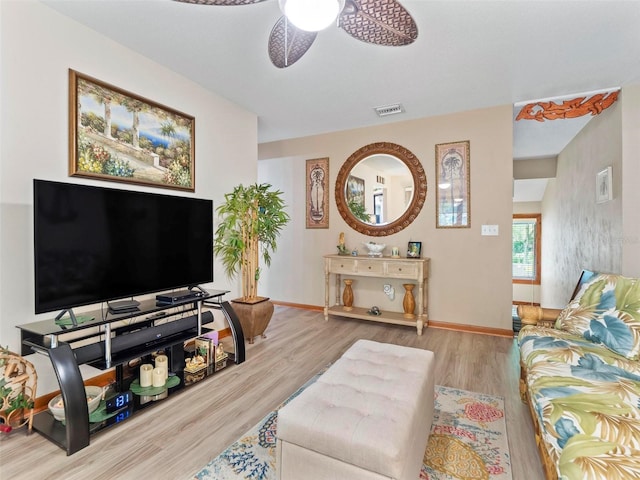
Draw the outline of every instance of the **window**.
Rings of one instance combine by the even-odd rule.
[[[540,284],[540,259],[541,227],[541,214],[514,214],[512,228],[512,271],[513,283]]]

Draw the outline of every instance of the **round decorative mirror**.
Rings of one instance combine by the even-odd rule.
[[[407,149],[397,144],[386,142],[380,142],[367,145],[354,152],[344,163],[337,176],[335,188],[335,195],[338,211],[350,227],[363,234],[370,236],[387,236],[401,231],[413,222],[423,207],[427,192],[426,174],[419,160]]]

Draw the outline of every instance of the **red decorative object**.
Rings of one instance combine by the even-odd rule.
[[[618,91],[608,93],[596,94],[587,99],[586,97],[580,97],[570,100],[565,100],[560,105],[554,102],[537,102],[528,104],[523,106],[516,118],[516,121],[523,120],[535,120],[541,122],[545,120],[552,120],[570,118],[577,118],[589,114],[593,116],[597,115],[612,105],[618,98]]]
[[[495,421],[503,417],[504,415],[503,411],[487,403],[475,402],[470,402],[465,405],[465,416],[470,419],[479,422],[486,423]]]

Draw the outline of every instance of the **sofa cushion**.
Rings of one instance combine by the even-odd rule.
[[[569,480],[598,479],[621,479],[640,478],[640,376],[631,374],[615,367],[609,371],[599,363],[576,366],[553,362],[539,362],[528,370],[527,384],[541,430],[541,440],[553,463],[557,466],[559,477]]]
[[[519,333],[518,339],[522,364],[528,368],[542,362],[565,363],[574,366],[592,365],[594,369],[615,368],[636,374],[640,376],[640,362],[628,359],[610,350],[583,338],[561,330],[536,326],[525,326]]]
[[[584,338],[591,342],[604,345],[611,350],[630,359],[637,360],[640,355],[640,279],[626,277],[619,275],[598,274],[582,285],[577,295],[561,313],[556,323],[556,328]]]

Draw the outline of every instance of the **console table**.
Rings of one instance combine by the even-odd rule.
[[[324,311],[325,321],[331,315],[375,321],[416,327],[418,335],[422,335],[423,327],[428,326],[428,292],[429,258],[405,258],[329,255],[324,255],[325,283],[325,306]],[[341,282],[341,275],[349,276],[374,277],[384,279],[399,279],[412,281],[417,283],[416,308],[415,318],[408,318],[401,312],[381,311],[381,315],[372,315],[367,312],[367,308],[353,306],[350,310],[343,307],[340,302]],[[335,274],[335,286],[336,294],[334,306],[330,306],[330,274]]]

